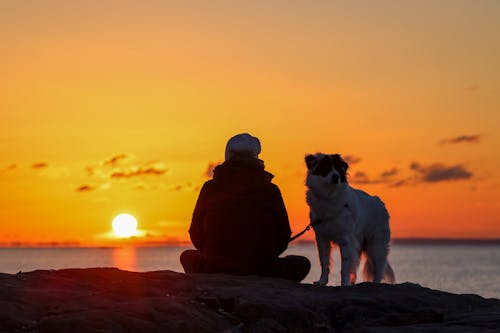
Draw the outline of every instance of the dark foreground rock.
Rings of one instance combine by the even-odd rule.
[[[476,332],[485,331],[498,332],[500,328],[500,300],[483,298],[475,295],[458,295],[427,289],[415,284],[379,285],[365,283],[349,287],[319,287],[294,283],[285,280],[217,275],[188,275],[167,271],[140,273],[129,272],[111,268],[69,269],[53,271],[37,271],[13,275],[0,273],[0,332],[134,332],[309,332]]]

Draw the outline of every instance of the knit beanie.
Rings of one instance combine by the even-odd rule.
[[[234,136],[228,140],[226,147],[225,154],[225,160],[228,160],[232,158],[236,155],[240,155],[252,157],[257,159],[259,154],[261,151],[261,147],[260,142],[258,138],[254,137],[247,133],[243,133]]]

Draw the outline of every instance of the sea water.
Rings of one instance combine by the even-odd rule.
[[[440,245],[420,244],[416,245],[404,244],[397,244],[392,246],[389,260],[395,272],[397,283],[412,282],[427,287],[460,294],[469,293],[477,294],[489,298],[500,298],[500,244],[470,244]],[[189,248],[184,246],[166,246],[164,247],[128,247],[106,248],[6,248],[0,249],[0,273],[11,273],[24,272],[41,269],[84,268],[93,267],[117,267],[121,269],[141,272],[159,270],[183,271],[178,258],[181,252]],[[310,283],[320,278],[320,268],[315,244],[298,244],[290,246],[283,255],[292,254],[307,256],[312,264],[311,271],[303,282]],[[340,285],[340,257],[338,249],[333,248],[333,271],[330,276],[329,285]],[[362,280],[361,273],[358,280]]]

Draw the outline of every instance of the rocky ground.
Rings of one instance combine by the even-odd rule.
[[[415,284],[379,285],[364,283],[349,287],[320,287],[281,280],[255,277],[239,277],[223,275],[187,275],[169,271],[138,273],[123,271],[112,268],[96,268],[92,269],[68,269],[53,271],[38,271],[14,274],[0,274],[0,332],[135,332],[225,332],[467,332],[500,332],[500,300],[483,298],[475,295],[459,295],[428,289]]]

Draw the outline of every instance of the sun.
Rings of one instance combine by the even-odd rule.
[[[138,227],[137,219],[133,216],[129,214],[119,214],[113,219],[112,224],[113,231],[116,237],[125,238],[138,235],[137,225]]]

